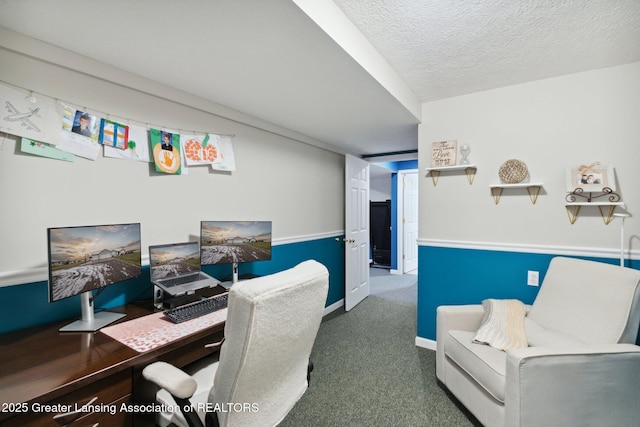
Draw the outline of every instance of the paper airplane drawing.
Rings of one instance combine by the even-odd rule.
[[[16,122],[20,122],[21,126],[25,126],[29,130],[40,132],[40,129],[29,119],[34,116],[39,117],[38,113],[40,109],[38,108],[33,109],[29,108],[29,112],[22,113],[18,110],[8,101],[6,101],[6,108],[11,114],[5,116],[4,119],[5,121]]]

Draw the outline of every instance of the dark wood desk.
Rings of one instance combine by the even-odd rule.
[[[94,425],[98,423],[109,426],[154,425],[153,414],[131,407],[132,411],[120,411],[122,403],[133,405],[145,405],[153,402],[154,392],[141,376],[142,369],[151,362],[162,360],[181,367],[214,352],[219,348],[205,348],[205,344],[221,341],[223,336],[224,322],[144,353],[139,353],[102,333],[62,333],[57,330],[70,321],[66,320],[45,326],[31,328],[0,336],[0,426],[61,426],[72,422],[76,425]],[[132,303],[118,309],[108,310],[126,313],[120,323],[153,313],[152,302]],[[56,415],[71,412],[84,406],[84,410],[77,414],[54,418]],[[207,290],[210,295],[224,292],[223,287]],[[110,412],[115,407],[118,411]]]

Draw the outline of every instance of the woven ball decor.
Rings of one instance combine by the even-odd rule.
[[[523,182],[527,178],[528,170],[526,164],[520,160],[515,159],[511,159],[504,162],[500,167],[498,172],[501,182],[508,184],[514,184]]]

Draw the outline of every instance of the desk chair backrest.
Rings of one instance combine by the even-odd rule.
[[[315,261],[306,261],[293,268],[279,273],[234,284],[229,293],[227,321],[225,327],[225,341],[221,348],[219,364],[208,401],[228,410],[217,413],[221,426],[274,426],[282,420],[307,389],[307,372],[310,355],[322,317],[328,290],[328,271],[323,265]]]
[[[547,329],[550,329],[579,340],[586,344],[635,343],[640,321],[640,271],[604,263],[563,257],[554,257],[551,262],[539,292],[527,317]]]

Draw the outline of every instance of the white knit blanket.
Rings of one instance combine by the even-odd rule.
[[[473,341],[476,343],[489,345],[499,350],[506,351],[512,348],[523,348],[528,346],[524,329],[525,307],[521,301],[513,299],[509,300],[487,299],[482,302],[484,312],[481,325],[476,334]]]

